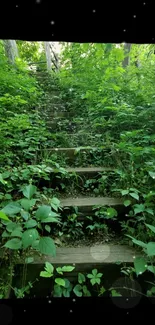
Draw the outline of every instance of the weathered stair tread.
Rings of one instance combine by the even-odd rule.
[[[56,257],[54,257],[43,255],[42,257],[36,256],[34,256],[34,260],[33,263],[36,264],[41,264],[46,262],[47,261],[53,264],[103,264],[120,262],[124,263],[131,263],[134,261],[134,257],[140,255],[139,253],[137,254],[133,248],[129,248],[128,246],[116,245],[106,245],[102,244],[104,245],[99,245],[88,247],[89,246],[85,246],[78,248],[73,248],[67,247],[57,248],[57,252]]]
[[[96,205],[106,206],[104,205],[112,206],[116,206],[124,204],[122,200],[117,198],[101,197],[85,197],[79,198],[81,197],[75,198],[69,197],[65,199],[60,199],[60,203],[62,207],[68,207],[72,206],[81,207],[92,207]]]
[[[77,149],[81,151],[90,150],[100,150],[105,148],[97,147],[93,147],[89,146],[87,147],[77,147],[79,148],[75,147],[74,148],[70,147],[72,148],[68,147],[70,148],[66,147],[62,148],[63,147],[54,148],[50,147],[52,148],[39,149],[36,151],[45,151],[43,150],[47,151],[45,150],[52,151],[67,152],[72,152],[70,151],[75,152]]]
[[[69,172],[76,173],[92,173],[96,172],[95,173],[99,172],[110,171],[113,169],[109,167],[84,167],[70,168],[72,167],[65,169]]]

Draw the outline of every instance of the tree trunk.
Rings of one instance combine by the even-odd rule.
[[[15,40],[5,40],[3,41],[4,43],[5,52],[9,62],[12,64],[15,64],[16,57],[17,59],[19,56],[18,51],[17,44]]]
[[[45,50],[46,57],[47,71],[50,72],[51,70],[51,54],[49,42],[44,42]]]
[[[130,56],[131,44],[129,43],[125,43],[124,46],[124,51],[125,57],[122,63],[122,64],[125,69],[128,65],[129,67],[130,61]]]

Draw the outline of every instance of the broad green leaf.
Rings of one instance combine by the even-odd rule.
[[[32,248],[37,249],[35,250],[39,250],[39,240],[38,239],[36,240],[32,243]]]
[[[58,211],[58,209],[60,205],[60,200],[58,200],[58,199],[54,197],[53,199],[52,197],[52,200],[50,202],[52,208],[56,211]]]
[[[31,208],[32,207],[35,205],[36,201],[35,199],[31,199],[31,200],[25,198],[20,201],[21,203],[22,208],[27,211],[29,211]]]
[[[45,225],[45,230],[50,233],[51,231],[51,227],[49,225]]]
[[[139,195],[136,193],[130,193],[130,197],[131,196],[137,200],[139,200]]]
[[[33,263],[34,259],[33,257],[28,257],[26,258],[25,259],[25,263],[28,264]]]
[[[96,284],[100,284],[101,281],[100,278],[94,278],[90,279],[91,284],[94,286]]]
[[[37,224],[36,220],[32,219],[29,219],[31,220],[26,221],[24,226],[27,228],[32,228],[37,226]]]
[[[7,221],[11,221],[9,219],[4,212],[0,211],[0,219],[6,220]]]
[[[65,287],[65,280],[61,278],[55,278],[55,283],[61,286]]]
[[[144,212],[145,208],[145,205],[143,204],[135,204],[134,207],[134,213],[137,214],[143,212]]]
[[[131,205],[131,201],[129,200],[125,200],[124,203],[125,208],[126,207],[130,205]]]
[[[85,275],[83,275],[83,274],[79,272],[78,275],[78,282],[81,284],[86,281]]]
[[[63,272],[70,272],[74,270],[76,268],[72,266],[64,266],[61,268]]]
[[[52,264],[48,262],[45,263],[45,268],[47,272],[53,274],[54,268]]]
[[[11,222],[8,224],[7,223],[6,229],[7,231],[12,233],[14,230],[22,231],[22,227],[18,224]]]
[[[56,248],[54,242],[51,238],[47,237],[41,237],[39,241],[39,249],[41,253],[46,255],[50,255],[54,257],[56,256]]]
[[[22,192],[25,197],[30,200],[36,192],[37,191],[37,187],[31,184],[30,184],[24,188],[23,192]]]
[[[155,242],[149,242],[147,245],[147,252],[148,256],[155,256]]]
[[[13,230],[12,234],[11,232],[11,237],[17,237],[22,238],[22,232],[18,229],[14,229],[16,230]]]
[[[21,208],[20,204],[16,202],[10,202],[9,204],[4,207],[1,211],[6,214],[6,215],[11,216],[18,214],[20,212]]]
[[[129,194],[129,190],[122,190],[121,192],[122,196]]]
[[[52,274],[45,271],[41,271],[40,274],[41,277],[49,278],[53,276]]]
[[[54,218],[60,215],[52,211],[50,206],[44,205],[41,206],[41,208],[40,206],[36,212],[36,217],[37,219],[42,221],[46,219],[46,220],[50,220],[48,219],[46,218],[50,218],[52,217]],[[43,221],[46,222],[52,222],[50,221]]]
[[[39,238],[39,235],[37,230],[32,228],[33,229],[29,229],[24,232],[22,236],[22,238],[23,248],[25,249],[32,245],[33,242]]]
[[[146,260],[142,257],[136,257],[134,260],[134,266],[137,276],[140,274],[144,273],[145,272],[147,268],[147,264]]]
[[[73,288],[73,292],[74,292],[76,296],[81,297],[82,295],[82,286],[79,284],[78,284]]]
[[[147,224],[145,224],[154,234],[155,232],[155,227],[151,225]]]
[[[20,239],[16,238],[12,239],[6,242],[6,245],[5,243],[4,247],[15,250],[21,249],[22,245],[22,241]]]

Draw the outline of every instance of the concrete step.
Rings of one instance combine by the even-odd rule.
[[[86,246],[74,248],[72,247],[65,247],[57,248],[57,252],[56,257],[52,258],[54,257],[44,255],[41,257],[34,255],[34,260],[32,264],[43,264],[47,261],[53,264],[59,265],[75,264],[76,266],[80,264],[84,266],[87,264],[90,265],[103,264],[109,264],[109,263],[113,264],[119,261],[121,263],[133,263],[135,257],[141,255],[135,251],[137,250],[124,245],[108,245],[102,244],[104,245],[95,245],[90,247]]]
[[[79,167],[75,168],[69,167],[71,168],[66,168],[67,172],[72,173],[81,174],[79,175],[84,175],[89,174],[91,176],[95,174],[105,172],[114,170],[112,169],[114,168],[106,167]]]
[[[62,208],[66,208],[77,207],[79,212],[83,213],[84,214],[91,212],[94,206],[105,206],[114,207],[115,209],[119,209],[120,207],[124,209],[123,203],[123,199],[104,197],[77,197],[79,198],[67,197],[69,198],[61,199],[60,200],[60,204]]]

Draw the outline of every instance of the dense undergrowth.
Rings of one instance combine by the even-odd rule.
[[[22,59],[17,61],[16,68],[8,64],[1,43],[0,58],[1,62],[0,69],[0,144],[0,219],[1,245],[3,249],[3,263],[10,261],[11,266],[23,252],[26,263],[32,262],[31,250],[35,250],[43,254],[55,254],[55,244],[60,245],[67,239],[74,241],[79,238],[105,234],[110,237],[110,222],[117,222],[125,236],[124,242],[136,244],[144,249],[146,256],[139,264],[135,264],[136,273],[147,271],[145,266],[148,262],[149,271],[154,274],[153,261],[155,254],[154,232],[155,222],[154,214],[155,208],[155,97],[154,87],[155,77],[155,60],[153,54],[148,55],[149,47],[145,45],[133,45],[130,54],[130,64],[126,67],[122,66],[124,55],[123,45],[117,46],[113,44],[68,44],[63,46],[60,72],[49,75],[44,71],[32,73],[28,70],[26,61],[30,61],[29,49],[22,47]],[[94,217],[86,215],[85,222],[78,219],[78,212],[76,208],[66,212],[60,207],[60,196],[80,195],[121,197],[127,212],[121,218],[115,209],[107,207],[94,207]],[[90,166],[111,167],[110,171],[105,171],[92,178],[81,177],[74,173],[70,173],[64,168],[69,166]],[[68,112],[68,116],[62,116],[61,121],[55,117],[51,117],[52,126],[48,127],[46,121],[49,117],[49,113],[58,102],[64,112]],[[56,147],[77,147],[72,159],[63,154],[53,153],[49,150]],[[140,63],[137,67],[135,58],[138,54]],[[4,295],[4,286],[2,281],[1,288]],[[43,77],[39,80],[39,72]],[[87,147],[83,151],[80,147]],[[37,46],[32,51],[37,51]],[[82,290],[79,286],[78,293]]]

